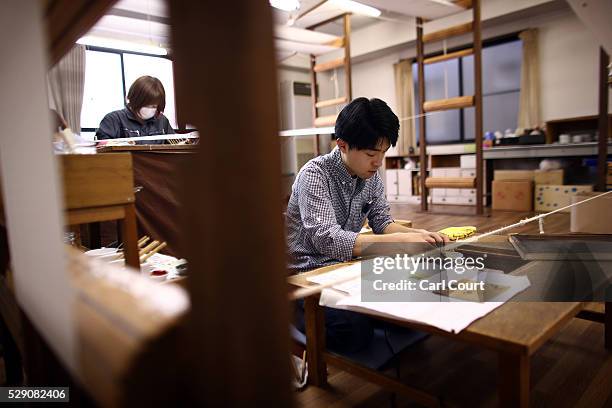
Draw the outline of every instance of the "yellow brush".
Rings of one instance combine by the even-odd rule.
[[[437,232],[444,234],[448,236],[450,240],[454,241],[460,239],[464,239],[472,235],[476,232],[476,227],[470,226],[463,226],[459,227],[448,227]]]

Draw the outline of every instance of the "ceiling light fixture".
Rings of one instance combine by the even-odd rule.
[[[120,40],[98,37],[88,36],[84,36],[77,41],[77,44],[106,48],[149,54],[160,55],[167,55],[168,53],[166,49],[162,47],[154,45],[142,44]]]
[[[300,1],[298,0],[269,0],[270,5],[273,7],[281,10],[290,12],[299,9],[300,5]]]
[[[349,0],[329,0],[328,3],[343,10],[357,14],[362,15],[373,17],[378,17],[381,15],[381,11],[378,9],[355,1]]]

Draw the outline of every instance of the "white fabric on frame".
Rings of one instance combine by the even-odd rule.
[[[414,110],[414,99],[413,90],[414,88],[412,70],[412,62],[408,60],[404,60],[394,64],[395,89],[397,105],[397,114],[400,120],[400,131],[397,146],[397,153],[400,155],[408,155],[410,147],[416,148]]]
[[[532,128],[541,125],[540,120],[540,94],[539,90],[540,86],[538,46],[538,33],[537,29],[528,29],[520,33],[519,36],[522,41],[523,45],[519,107],[518,122],[518,128]]]

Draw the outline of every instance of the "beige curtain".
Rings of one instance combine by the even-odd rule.
[[[85,76],[85,46],[81,45],[76,45],[48,73],[48,79],[50,103],[52,108],[65,120],[74,133],[80,133],[80,120],[83,100]]]
[[[538,43],[538,33],[537,29],[529,29],[520,33],[519,36],[523,44],[521,74],[520,97],[519,105],[518,128],[531,128],[541,125],[540,110],[540,98],[539,91],[540,85],[539,66]]]
[[[412,64],[410,60],[403,60],[394,64],[395,89],[397,109],[400,122],[400,133],[397,145],[397,152],[401,155],[408,155],[410,147],[416,148],[415,133],[415,122],[413,118],[414,114],[414,106]]]

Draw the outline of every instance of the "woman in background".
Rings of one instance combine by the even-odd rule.
[[[165,107],[165,90],[160,80],[150,76],[142,76],[133,83],[128,91],[126,108],[108,113],[101,122],[96,134],[97,140],[171,134],[175,134],[168,120],[163,114]],[[144,144],[157,144],[164,143],[164,140],[144,141]]]

